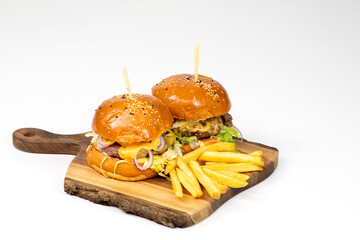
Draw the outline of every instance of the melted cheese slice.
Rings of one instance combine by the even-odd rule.
[[[209,132],[211,133],[212,126],[217,124],[222,121],[218,121],[218,117],[213,117],[215,118],[211,118],[204,120],[206,121],[177,121],[173,126],[173,128],[179,128],[179,130],[181,130],[185,129],[191,132],[198,132],[196,131],[203,132]]]
[[[158,138],[156,138],[156,140],[151,141],[153,142],[147,142],[130,144],[121,146],[118,152],[120,157],[120,158],[128,160],[133,160],[140,150],[141,151],[142,149],[149,150],[156,150],[158,147],[160,143],[160,139]]]
[[[113,144],[115,142],[110,140],[109,139],[105,138],[103,138],[102,136],[102,140],[104,144],[109,145]]]

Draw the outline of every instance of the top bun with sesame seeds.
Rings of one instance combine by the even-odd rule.
[[[165,131],[171,127],[173,123],[173,118],[168,108],[157,98],[149,95],[141,94],[132,94],[132,99],[130,99],[128,94],[115,96],[104,101],[97,109],[92,122],[92,128],[95,133],[111,141],[121,143],[134,143],[151,141],[157,138]]]
[[[228,95],[223,86],[212,78],[201,75],[198,76],[198,81],[195,80],[195,76],[191,74],[178,74],[169,77],[152,87],[152,95],[158,98],[168,106],[174,118],[186,120],[197,120],[220,116],[228,113],[231,107],[231,103]]]

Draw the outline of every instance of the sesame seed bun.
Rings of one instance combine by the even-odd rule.
[[[226,114],[231,109],[231,103],[228,95],[225,89],[220,83],[209,77],[199,75],[197,82],[193,74],[179,74],[168,77],[152,87],[152,95],[158,98],[168,106],[174,118],[188,120],[196,120],[220,116]]]
[[[172,116],[168,108],[157,98],[149,95],[141,94],[132,94],[133,99],[130,101],[128,94],[115,96],[104,101],[98,108],[95,113],[92,123],[92,128],[95,133],[114,142],[123,143],[134,143],[153,140],[157,138],[165,131],[172,126],[173,122]]]

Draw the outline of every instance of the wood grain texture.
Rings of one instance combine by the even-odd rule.
[[[235,140],[238,150],[247,153],[257,150],[262,150],[265,164],[264,171],[249,173],[250,177],[247,187],[229,189],[217,200],[210,198],[205,190],[203,195],[200,199],[195,199],[185,190],[183,199],[177,199],[174,194],[172,188],[171,183],[164,178],[158,177],[136,182],[125,182],[105,177],[88,166],[86,159],[86,149],[90,142],[90,138],[85,137],[84,134],[64,135],[55,134],[38,129],[30,128],[16,130],[13,134],[13,143],[15,147],[22,151],[38,153],[51,153],[72,154],[76,155],[69,167],[64,180],[64,191],[72,195],[75,195],[99,204],[118,207],[124,211],[130,213],[149,219],[169,227],[189,227],[201,221],[210,215],[215,211],[224,203],[232,197],[264,180],[275,170],[278,160],[278,149],[260,144],[247,141],[242,142]]]

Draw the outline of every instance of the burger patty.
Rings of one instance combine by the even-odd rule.
[[[196,139],[201,139],[208,138],[212,136],[217,135],[220,131],[223,125],[225,125],[229,127],[232,127],[233,126],[232,121],[232,117],[229,113],[225,113],[227,114],[220,116],[221,121],[217,123],[212,125],[210,130],[208,131],[203,132],[199,131],[194,131],[196,132],[187,129],[183,129],[179,132],[181,135],[186,137],[195,136],[198,138]]]
[[[232,127],[233,125],[232,120],[233,120],[232,116],[228,113],[225,113],[227,114],[221,116],[221,118],[223,122],[223,124],[229,127]]]
[[[117,143],[115,143],[109,146],[104,148],[99,148],[104,152],[109,156],[112,157],[119,157],[119,156],[118,152],[120,147],[121,147],[121,145]]]
[[[212,135],[208,132],[202,132],[196,131],[198,132],[193,133],[189,131],[185,131],[181,132],[181,135],[186,137],[195,136],[198,138],[196,139],[201,139],[208,138]]]

